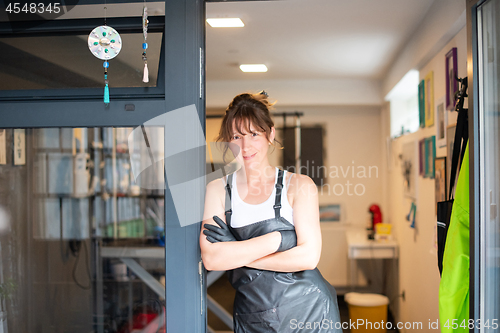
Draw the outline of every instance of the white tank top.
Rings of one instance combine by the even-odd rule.
[[[231,222],[231,227],[235,228],[242,227],[265,220],[270,219],[275,217],[275,212],[273,208],[275,202],[276,192],[276,186],[273,187],[273,191],[269,197],[265,202],[258,204],[248,204],[241,199],[238,192],[236,184],[236,171],[232,178],[232,193],[231,206],[232,211]],[[284,185],[282,190],[280,215],[293,225],[293,209],[290,204],[287,197],[287,193],[289,182],[286,182],[287,172],[285,169],[283,179]],[[275,179],[275,185],[277,181],[279,168],[276,168]],[[227,182],[227,175],[226,177],[226,184]]]

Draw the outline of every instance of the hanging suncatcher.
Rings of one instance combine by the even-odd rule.
[[[93,55],[102,60],[104,60],[103,66],[104,70],[104,80],[105,84],[104,93],[104,103],[109,105],[109,97],[108,76],[107,74],[109,66],[109,62],[108,61],[116,57],[122,49],[122,43],[121,38],[117,31],[111,27],[104,24],[93,29],[88,38],[88,46]]]

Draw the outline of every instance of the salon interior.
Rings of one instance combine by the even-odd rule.
[[[235,170],[236,163],[225,161],[215,141],[227,105],[238,93],[265,91],[274,104],[272,112],[279,144],[269,152],[272,165],[309,176],[317,184],[323,252],[317,269],[336,290],[343,323],[356,318],[352,311],[367,294],[380,303],[365,306],[381,308],[388,332],[445,331],[440,313],[443,281],[438,264],[440,253],[437,203],[449,200],[452,179],[452,164],[457,128],[468,129],[469,157],[457,166],[469,188],[470,222],[461,232],[469,237],[463,248],[469,267],[461,282],[468,298],[455,306],[466,306],[470,320],[498,319],[500,290],[498,266],[499,227],[496,201],[499,193],[499,72],[500,0],[483,0],[221,1],[179,0],[133,2],[117,0],[84,0],[32,5],[6,4],[0,15],[0,258],[0,333],[31,332],[85,332],[114,333],[143,332],[233,332],[232,305],[235,293],[223,272],[204,270],[198,243],[206,183]],[[460,111],[468,115],[468,123],[461,128],[457,122]],[[490,327],[467,327],[473,332],[489,332]],[[444,254],[458,253],[449,245]]]

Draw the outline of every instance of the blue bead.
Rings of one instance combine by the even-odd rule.
[[[109,68],[109,62],[105,61],[103,64],[104,69],[105,68]]]
[[[148,44],[147,43],[143,43],[142,46],[142,47],[144,50],[148,48]]]

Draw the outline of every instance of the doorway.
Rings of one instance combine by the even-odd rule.
[[[195,1],[150,2],[148,63],[150,71],[150,84],[142,83],[144,62],[141,57],[143,37],[142,15],[144,2],[107,1],[107,23],[128,39],[129,50],[110,62],[109,79],[110,104],[106,105],[103,100],[104,85],[103,64],[88,51],[86,36],[104,21],[104,1],[84,0],[67,13],[73,18],[44,21],[17,31],[15,37],[10,22],[0,22],[0,38],[17,56],[2,62],[1,75],[9,75],[0,92],[0,127],[4,138],[5,164],[0,164],[3,184],[12,184],[4,189],[1,203],[16,202],[8,207],[10,226],[15,225],[19,233],[6,235],[2,243],[2,255],[17,261],[10,267],[2,266],[5,296],[2,300],[3,332],[31,332],[47,325],[47,330],[63,332],[115,332],[132,329],[135,322],[148,323],[161,318],[155,331],[204,331],[203,272],[199,271],[198,223],[180,227],[178,214],[188,208],[174,206],[169,186],[154,190],[142,188],[137,182],[144,181],[131,176],[134,162],[128,139],[132,129],[140,129],[148,120],[188,105],[194,105],[198,117],[204,116],[203,73],[200,66],[203,42],[203,4]],[[19,133],[24,133],[24,164],[15,164],[15,143]],[[204,201],[201,187],[191,198],[193,211]],[[163,153],[173,146],[182,147],[187,138],[179,136],[176,142],[163,142]],[[151,158],[144,135],[140,135],[144,149],[136,149],[140,157]],[[30,39],[30,43],[16,43],[16,38]],[[12,326],[22,320],[25,330]],[[5,250],[10,244],[17,244],[10,253]],[[36,45],[46,52],[34,52]],[[143,251],[143,247],[154,247],[153,251]],[[56,314],[54,307],[68,315]],[[35,312],[26,314],[28,305]],[[78,17],[78,10],[88,13]],[[53,42],[66,41],[55,47]],[[23,271],[8,271],[17,267]]]

